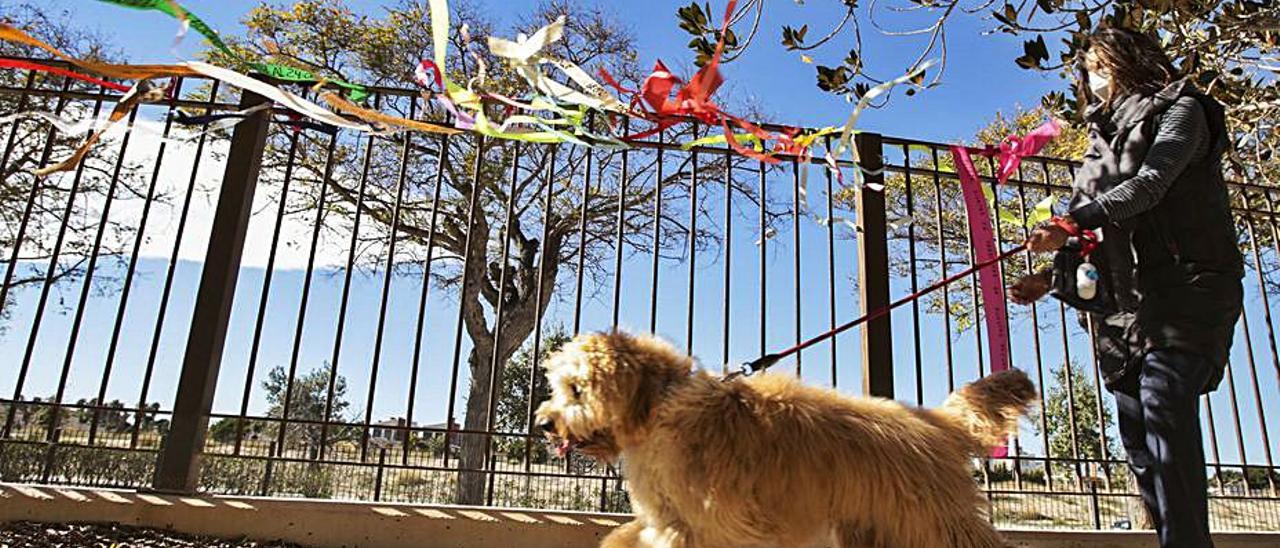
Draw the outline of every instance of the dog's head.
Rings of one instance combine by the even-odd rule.
[[[557,447],[557,453],[562,456],[576,449],[595,458],[612,461],[626,445],[643,434],[665,390],[673,383],[689,375],[692,368],[692,359],[678,352],[668,344],[655,338],[614,332],[586,334],[576,337],[544,362],[551,397],[538,408],[536,416],[538,425]]]

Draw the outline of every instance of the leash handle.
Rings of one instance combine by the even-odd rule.
[[[1081,257],[1087,257],[1093,253],[1101,243],[1094,230],[1082,230],[1078,225],[1064,217],[1060,216],[1055,216],[1051,218],[1050,222],[1064,231],[1069,235],[1078,238],[1081,242]]]

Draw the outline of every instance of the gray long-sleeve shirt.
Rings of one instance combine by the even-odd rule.
[[[1155,206],[1190,163],[1207,155],[1211,146],[1207,120],[1203,108],[1194,97],[1185,96],[1178,99],[1165,113],[1143,164],[1136,175],[1097,197],[1094,201],[1071,211],[1071,217],[1083,229],[1095,229],[1107,223],[1126,220],[1144,212]]]

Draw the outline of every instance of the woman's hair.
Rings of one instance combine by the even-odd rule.
[[[1077,57],[1078,80],[1082,97],[1092,97],[1089,87],[1085,60],[1087,52],[1093,52],[1097,65],[1108,70],[1111,76],[1112,91],[1107,104],[1109,109],[1111,100],[1122,98],[1132,94],[1151,95],[1163,89],[1177,79],[1178,73],[1168,56],[1155,39],[1146,34],[1122,28],[1104,28],[1093,33],[1089,38],[1085,50]]]

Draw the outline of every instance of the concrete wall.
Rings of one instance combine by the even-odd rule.
[[[517,547],[528,548],[594,547],[610,529],[630,519],[626,516],[580,513],[437,506],[426,506],[241,497],[183,497],[143,494],[130,491],[0,484],[0,522],[16,521],[65,522],[108,522],[169,529],[186,533],[233,538],[246,537],[264,540],[283,540],[320,548],[357,547]],[[1121,548],[1156,547],[1151,533],[1110,533],[1039,531],[1008,531],[1007,536],[1019,548]],[[1280,535],[1229,534],[1218,536],[1218,548],[1274,548],[1280,545]]]

